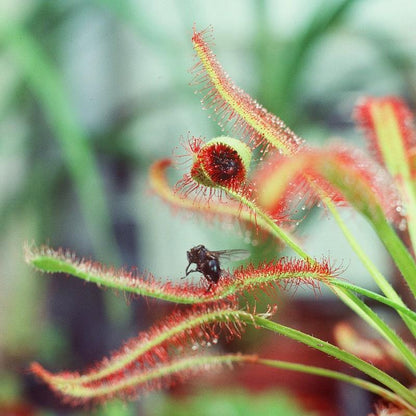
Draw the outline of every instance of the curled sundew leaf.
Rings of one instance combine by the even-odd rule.
[[[192,192],[202,185],[198,183],[190,175],[186,175],[180,184],[174,188],[169,185],[166,175],[167,169],[173,166],[173,159],[162,159],[153,163],[149,171],[149,177],[151,189],[163,200],[176,209],[201,213],[209,219],[217,217],[224,218],[230,217],[233,218],[240,216],[241,208],[239,204],[232,201],[227,201],[227,203],[215,203],[211,197],[213,195],[203,195],[197,198],[192,196]],[[178,188],[184,188],[183,192],[179,192]],[[202,200],[206,196],[206,201]]]
[[[221,192],[219,198],[215,198],[214,191],[219,188],[206,187],[195,181],[190,174],[185,174],[182,180],[174,187],[170,186],[166,177],[166,170],[173,165],[172,159],[162,159],[152,164],[149,173],[150,184],[153,191],[166,202],[176,210],[187,211],[193,213],[201,214],[205,219],[209,220],[220,219],[222,223],[227,220],[232,223],[236,220],[246,228],[254,232],[261,231],[268,233],[270,232],[269,226],[263,219],[258,217],[250,208],[238,201],[229,198],[223,199]],[[280,223],[288,222],[286,213],[281,213],[280,217],[276,215],[275,220]],[[251,193],[250,188],[247,193]],[[246,187],[243,192],[246,193]]]
[[[368,97],[360,100],[355,109],[354,113],[354,117],[357,123],[363,130],[368,140],[369,148],[381,164],[385,166],[392,176],[400,175],[403,178],[408,178],[411,169],[413,178],[416,174],[412,161],[416,142],[416,133],[414,123],[414,116],[404,101],[396,97],[384,97],[378,98],[372,97]]]
[[[243,142],[237,139],[226,136],[222,136],[211,139],[207,143],[202,137],[194,137],[188,138],[188,142],[181,143],[187,154],[177,156],[177,160],[186,156],[191,165],[186,167],[187,173],[174,189],[185,197],[190,193],[197,190],[205,196],[208,194],[208,199],[212,199],[215,192],[222,197],[223,194],[220,189],[224,188],[236,191],[247,190],[247,177],[252,155],[251,149]]]
[[[287,229],[287,225],[294,225],[288,220],[288,216],[286,212],[282,212],[280,217],[276,215],[272,218],[265,213],[257,204],[253,196],[253,189],[251,185],[242,187],[237,189],[227,188],[222,186],[208,187],[194,181],[189,174],[185,175],[183,180],[178,183],[174,190],[171,190],[164,175],[164,171],[169,164],[165,162],[156,162],[151,169],[151,181],[156,190],[160,187],[161,193],[169,202],[176,201],[174,206],[180,208],[186,207],[195,212],[208,213],[208,218],[212,218],[213,214],[227,218],[233,217],[243,223],[244,225],[249,224],[248,228],[251,232],[252,228],[257,234],[265,233],[276,238],[279,243],[284,243],[290,247],[303,258],[309,257],[296,242]],[[218,189],[225,194],[231,199],[230,206],[220,199],[216,204],[211,204],[212,199],[211,190]],[[197,191],[202,187],[207,189],[208,196],[201,205],[201,193]],[[190,199],[191,191],[195,189],[199,198]],[[181,193],[178,187],[186,189],[184,193]],[[181,201],[186,203],[181,205]]]
[[[371,218],[384,216],[397,225],[401,226],[403,219],[401,201],[391,177],[384,169],[359,150],[337,145],[332,145],[322,149],[303,149],[293,158],[272,157],[267,163],[266,167],[258,172],[254,180],[256,186],[257,198],[258,203],[272,214],[276,208],[279,211],[297,201],[301,201],[306,205],[329,198],[338,205],[350,204],[364,215]]]
[[[32,364],[31,371],[67,402],[73,405],[85,404],[89,402],[104,402],[114,398],[120,398],[126,400],[132,400],[149,392],[170,387],[179,382],[183,382],[189,379],[226,366],[230,367],[235,363],[252,363],[257,361],[257,356],[237,354],[214,355],[189,354],[146,368],[142,371],[134,371],[123,373],[120,377],[100,379],[90,383],[73,383],[77,376],[71,373],[67,375],[63,374],[56,375],[48,371],[36,362]]]
[[[251,159],[251,151],[245,143],[233,138],[224,136],[215,138],[207,142],[201,149],[197,156],[197,162],[204,173],[205,177],[209,178],[209,182],[207,186],[220,186],[234,190],[241,189],[247,178],[247,174]]]
[[[112,393],[123,396],[131,393],[135,395],[141,390],[143,381],[149,376],[149,372],[165,371],[169,375],[168,367],[180,356],[216,344],[223,335],[228,340],[240,335],[246,325],[239,317],[240,312],[235,302],[221,301],[207,305],[194,305],[186,310],[176,310],[151,328],[126,342],[118,351],[113,352],[111,358],[105,358],[84,373],[66,371],[54,374],[49,372],[36,363],[32,365],[32,371],[51,386],[51,388],[71,398],[85,399],[89,398],[96,399],[110,398]],[[112,389],[106,390],[106,386],[112,385]],[[137,380],[137,385],[133,384],[132,380]],[[124,388],[128,382],[129,390]],[[86,393],[85,398],[81,392]]]
[[[203,96],[202,102],[206,108],[212,108],[219,125],[223,127],[228,126],[235,132],[249,138],[251,142],[265,146],[273,146],[283,154],[290,155],[296,152],[303,141],[276,116],[270,113],[246,93],[235,85],[219,64],[209,45],[212,34],[212,27],[200,32],[194,30],[192,40],[198,61],[191,71],[194,75],[193,84],[198,85],[199,91]]]

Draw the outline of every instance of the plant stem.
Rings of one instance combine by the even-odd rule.
[[[405,408],[412,412],[416,412],[416,409],[396,394],[378,385],[356,377],[353,377],[343,373],[318,367],[277,360],[258,358],[257,363],[276,368],[287,370],[294,371],[326,377],[336,380],[343,381],[361,388],[378,395],[383,398],[392,403],[395,403],[397,406]]]
[[[369,290],[354,285],[344,281],[339,280],[334,278],[330,280],[329,285],[334,286],[341,287],[355,292],[389,306],[405,316],[416,323],[416,313],[409,309],[404,305],[396,302],[386,297]]]
[[[404,341],[381,319],[379,318],[377,314],[356,296],[351,292],[343,288],[336,288],[335,291],[341,300],[374,329],[399,352],[404,360],[404,364],[406,364],[410,371],[416,374],[416,358],[413,352],[408,347]]]
[[[416,265],[414,260],[405,246],[391,226],[384,217],[379,217],[377,221],[373,221],[374,228],[386,247],[406,281],[414,297],[416,297]]]
[[[254,213],[256,217],[260,217],[264,223],[268,228],[269,232],[287,245],[301,257],[306,260],[310,261],[312,264],[316,261],[308,255],[292,238],[289,234],[288,234],[280,227],[265,213],[253,202],[249,200],[241,194],[228,188],[221,187],[222,190],[235,199],[250,209]]]
[[[381,335],[399,351],[404,358],[411,371],[416,372],[416,358],[399,336],[387,325],[368,307],[353,294],[344,289],[340,288],[334,290],[338,297],[354,311],[359,316],[372,327],[378,331]],[[281,229],[264,213],[252,202],[243,196],[227,189],[226,191],[252,210],[258,215],[266,221],[268,220],[272,230],[278,229],[273,233],[284,241],[301,256],[306,255],[309,260],[310,258],[289,236],[284,235],[282,239]],[[358,251],[369,266],[373,265],[362,251],[341,219],[331,201],[325,198],[325,202],[328,202],[331,211],[346,235],[351,245]],[[373,273],[375,273],[376,279],[388,294],[395,297],[401,302],[401,300],[387,281],[375,267],[370,267]],[[415,326],[414,321],[409,321],[411,328]],[[405,321],[408,319],[404,317]]]
[[[415,188],[409,174],[403,181],[398,183],[399,189],[405,202],[406,211],[407,227],[409,234],[413,250],[416,250],[416,201]]]
[[[268,320],[262,317],[240,312],[239,317],[244,321],[250,324],[264,328],[276,333],[283,335],[319,350],[348,364],[359,370],[378,381],[406,400],[411,405],[416,407],[416,397],[411,391],[392,377],[365,361],[325,341],[302,332],[285,326]]]
[[[388,298],[406,308],[406,306],[400,297],[384,276],[380,272],[361,247],[344,222],[335,206],[330,198],[325,197],[324,201],[329,211],[330,211],[349,244],[369,272],[375,282],[380,289],[386,296]],[[402,318],[414,336],[416,337],[416,323],[405,316],[401,315]]]

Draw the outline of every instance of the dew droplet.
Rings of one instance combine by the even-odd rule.
[[[405,231],[407,228],[407,223],[406,219],[403,218],[400,222],[398,226],[399,230],[401,231]]]

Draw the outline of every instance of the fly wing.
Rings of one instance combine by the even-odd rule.
[[[210,251],[212,253],[220,259],[222,260],[237,261],[246,259],[251,255],[250,251],[243,249],[231,249],[229,250]]]

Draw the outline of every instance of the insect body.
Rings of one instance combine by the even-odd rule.
[[[189,263],[185,271],[186,273],[185,277],[194,272],[200,272],[207,280],[210,284],[208,290],[211,288],[212,284],[217,284],[221,276],[222,272],[220,261],[224,259],[233,260],[242,260],[248,257],[250,253],[249,251],[241,249],[230,250],[210,251],[203,245],[198,245],[187,251],[187,258]],[[189,270],[192,264],[196,265],[195,270]]]

